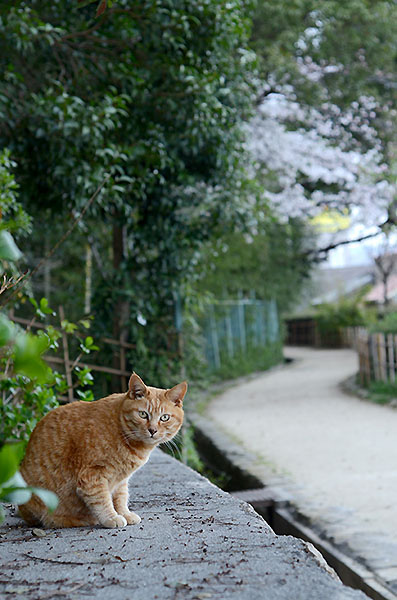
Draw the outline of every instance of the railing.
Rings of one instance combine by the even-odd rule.
[[[220,301],[208,306],[202,324],[205,341],[205,353],[209,366],[215,370],[220,368],[224,362],[250,350],[264,348],[279,340],[279,322],[277,308],[275,301],[265,301],[242,299],[235,301]]]

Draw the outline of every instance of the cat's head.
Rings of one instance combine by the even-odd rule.
[[[146,443],[153,446],[167,441],[173,438],[179,430],[183,422],[183,400],[187,390],[187,383],[183,382],[170,389],[163,389],[146,386],[142,380],[137,374],[133,373],[129,381],[128,391],[122,409],[122,416],[125,427],[124,431],[126,438]]]

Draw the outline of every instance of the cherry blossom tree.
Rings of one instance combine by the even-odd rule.
[[[371,123],[371,114],[374,110],[374,100],[370,98],[361,98],[348,110],[343,111],[335,105],[327,105],[327,111],[305,106],[288,98],[288,88],[285,93],[269,93],[258,106],[256,115],[248,125],[248,146],[252,158],[251,169],[263,182],[263,198],[282,220],[291,217],[311,220],[325,211],[334,211],[349,217],[350,227],[341,232],[337,231],[319,237],[319,250],[325,250],[335,245],[348,242],[357,237],[378,234],[388,221],[388,212],[396,194],[396,186],[388,179],[388,171],[382,152],[382,145],[375,129]]]

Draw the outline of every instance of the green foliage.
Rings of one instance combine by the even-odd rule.
[[[395,382],[387,381],[388,382],[380,381],[372,381],[368,387],[369,399],[373,402],[380,404],[389,404],[392,400],[396,401],[397,397],[397,385]]]
[[[358,304],[358,298],[351,300],[343,300],[336,304],[324,304],[319,307],[316,316],[316,322],[322,345],[333,346],[339,346],[341,341],[340,330],[344,327],[360,326],[365,324],[365,316]]]
[[[129,325],[129,337],[141,351],[133,354],[134,363],[154,381],[167,381],[178,368],[175,358],[177,348],[173,319],[175,295],[195,273],[195,266],[208,239],[245,221],[251,215],[251,182],[244,169],[243,119],[251,113],[255,56],[249,46],[251,0],[223,2],[215,0],[172,0],[118,1],[96,21],[92,5],[74,11],[76,0],[34,0],[28,4],[20,1],[0,7],[0,143],[8,146],[17,164],[16,176],[22,201],[48,234],[45,240],[35,232],[25,251],[31,261],[69,226],[71,212],[77,215],[104,177],[111,176],[71,238],[63,245],[62,268],[52,275],[54,293],[73,320],[78,302],[82,303],[81,248],[88,240],[102,263],[94,273],[93,310],[102,333],[118,337],[120,328]]]
[[[59,501],[55,494],[47,490],[28,486],[18,471],[18,466],[23,454],[23,449],[38,420],[50,410],[59,405],[58,396],[68,390],[66,377],[48,367],[41,358],[44,351],[56,349],[61,333],[49,324],[36,335],[22,331],[0,312],[0,365],[3,372],[0,378],[0,502],[10,502],[16,504],[22,504],[28,501],[33,493],[41,499],[51,512],[55,509]],[[92,385],[93,379],[88,368],[81,369],[76,365],[74,369],[80,386]],[[41,299],[40,303],[32,301],[36,309],[36,317],[41,318],[55,314],[50,308],[46,299]],[[93,400],[91,391],[77,390],[77,394],[84,400]],[[81,341],[80,342],[88,352],[95,348],[91,337],[87,347],[87,338]],[[4,444],[10,439],[20,439],[20,443]],[[4,518],[4,513],[0,504],[0,524]]]
[[[36,334],[25,332],[9,321],[5,316],[0,314],[0,339],[3,343],[0,349],[0,365],[3,373],[0,379],[0,444],[10,439],[18,439],[26,442],[39,419],[52,409],[59,405],[59,397],[68,392],[68,386],[66,376],[50,368],[42,359],[43,353],[56,352],[59,347],[58,341],[63,332],[48,323]],[[83,400],[92,401],[93,397],[91,390],[79,389],[93,385],[93,378],[89,368],[82,368],[79,364],[81,357],[97,349],[90,336],[85,337],[85,325],[81,333],[81,323],[73,324],[66,321],[62,323],[68,336],[68,345],[79,347],[81,351],[74,363],[71,374],[75,382],[73,386],[77,388],[76,393]],[[44,298],[37,302],[31,299],[36,310],[34,318],[43,319],[56,316],[54,311],[48,306],[48,301]]]
[[[10,239],[10,233],[25,234],[31,232],[31,218],[25,211],[17,198],[17,194],[18,186],[12,171],[16,169],[16,163],[10,159],[10,150],[2,150],[0,153],[0,256],[6,260],[16,260],[20,258],[20,254]],[[5,249],[8,255],[4,254]]]
[[[397,9],[395,3],[385,0],[352,0],[348,3],[337,0],[300,0],[286,1],[263,0],[257,3],[254,20],[252,43],[262,60],[262,69],[265,76],[271,75],[274,85],[285,84],[293,85],[300,98],[311,104],[324,102],[326,93],[337,105],[347,106],[364,95],[381,98],[396,99],[394,87],[390,84],[394,79],[397,31]],[[298,66],[308,60],[322,66],[331,65],[325,77],[306,78]]]
[[[212,373],[215,378],[221,380],[232,379],[243,375],[247,375],[254,372],[264,371],[283,361],[283,345],[281,341],[270,343],[264,347],[249,346],[245,351],[236,352],[235,357],[230,357],[225,353],[221,352],[221,367]]]
[[[56,349],[57,341],[61,334],[50,324],[36,335],[22,331],[0,312],[0,366],[2,371],[0,380],[0,501],[21,504],[28,502],[32,494],[37,495],[50,511],[56,510],[59,498],[52,492],[44,489],[28,486],[18,470],[25,444],[38,419],[51,409],[58,405],[57,394],[67,389],[66,378],[49,368],[42,359],[42,354],[49,349]],[[24,229],[29,230],[30,220],[19,204],[15,194],[16,186],[8,170],[11,165],[8,161],[8,154],[4,152],[0,159],[0,215],[7,217],[0,225],[18,233]],[[3,273],[6,268],[14,269],[14,262],[20,259],[22,254],[16,245],[10,231],[0,227],[0,261]],[[38,303],[31,297],[32,303],[36,310],[35,317],[44,319],[50,315],[55,315],[44,297]],[[75,366],[79,371],[78,380],[81,386],[92,385],[92,377],[88,369],[81,371]],[[90,336],[81,341],[84,352],[88,353],[97,348]],[[79,390],[82,399],[91,400],[90,394]],[[18,443],[4,444],[10,438],[24,440]],[[4,519],[4,511],[0,504],[0,524]],[[5,291],[11,280],[5,277]]]
[[[22,255],[21,251],[19,249],[15,243],[10,233],[4,230],[0,230],[0,254],[4,260],[9,261],[16,261],[20,259]]]
[[[291,219],[286,223],[279,223],[274,219],[263,222],[257,234],[239,233],[229,234],[212,245],[207,254],[206,259],[199,266],[201,278],[198,284],[200,290],[210,291],[218,298],[234,298],[242,293],[246,298],[254,293],[257,299],[275,299],[280,312],[284,312],[296,303],[303,285],[310,273],[311,264],[306,252],[308,234],[307,227],[298,220]]]
[[[369,330],[370,333],[374,333],[397,334],[397,312],[389,312],[381,319],[370,325]]]
[[[394,79],[397,50],[397,5],[389,0],[352,0],[347,3],[342,3],[337,0],[329,1],[315,2],[315,9],[312,13],[312,20],[316,19],[321,23],[316,36],[305,36],[305,53],[318,63],[326,57],[327,63],[335,66],[343,64],[343,68],[336,68],[324,82],[332,99],[349,104],[359,99],[361,95],[378,97],[384,102],[386,98],[396,100],[395,90],[390,84]]]

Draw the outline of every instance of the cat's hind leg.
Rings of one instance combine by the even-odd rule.
[[[92,526],[99,523],[94,517],[90,515],[84,516],[79,516],[68,514],[54,514],[46,514],[43,518],[43,525],[47,528],[60,528],[79,527],[83,527]]]
[[[35,526],[41,526],[42,522],[36,512],[29,506],[30,502],[18,506],[18,514],[28,525]]]
[[[128,481],[123,481],[117,486],[113,492],[113,502],[114,508],[118,514],[123,516],[126,520],[128,525],[137,524],[141,522],[140,516],[133,512],[128,509],[128,499],[129,495],[128,490]]]
[[[36,526],[49,528],[80,527],[92,526],[98,524],[98,521],[84,503],[77,497],[75,493],[63,494],[58,494],[59,504],[55,511],[51,513],[39,497],[34,494],[28,502],[18,507],[19,515],[31,526]]]

